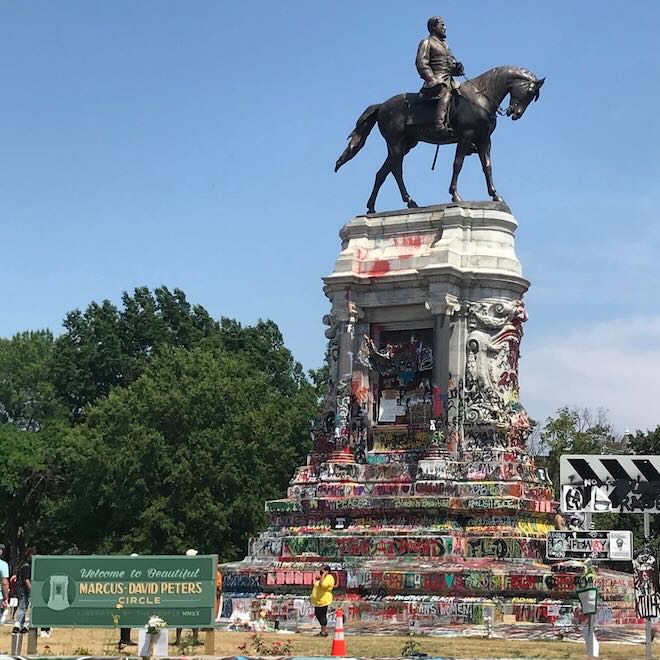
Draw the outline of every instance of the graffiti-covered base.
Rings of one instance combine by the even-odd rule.
[[[314,621],[308,596],[320,566],[330,563],[337,582],[334,607],[343,604],[349,628],[422,626],[512,621],[570,624],[574,614],[576,579],[584,569],[576,564],[544,565],[546,533],[554,526],[556,505],[547,475],[525,451],[530,425],[519,395],[518,362],[526,312],[522,297],[529,286],[515,253],[514,234],[518,223],[503,203],[465,203],[357,217],[341,229],[342,248],[333,273],[325,279],[325,291],[333,308],[324,319],[329,346],[329,379],[323,413],[314,427],[314,450],[292,478],[286,498],[265,503],[272,525],[252,541],[245,561],[223,565],[223,617],[238,627],[263,618],[301,627]],[[631,576],[601,570],[602,599],[598,622],[635,624]]]

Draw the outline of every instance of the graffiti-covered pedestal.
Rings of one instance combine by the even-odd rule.
[[[251,543],[247,559],[223,566],[223,617],[252,617],[265,608],[273,618],[299,624],[311,622],[313,613],[306,598],[320,565],[330,563],[338,581],[334,602],[344,603],[349,627],[431,627],[447,623],[482,623],[484,619],[552,622],[566,612],[566,604],[574,600],[575,580],[581,568],[565,564],[552,567],[543,563],[546,533],[552,528],[556,505],[551,482],[524,450],[530,424],[519,397],[518,360],[526,313],[522,298],[529,286],[515,253],[514,238],[517,222],[505,204],[488,202],[447,205],[356,217],[339,232],[343,244],[333,273],[323,279],[332,310],[324,319],[329,346],[329,380],[323,413],[314,427],[314,446],[306,464],[295,471],[286,498],[265,503],[272,525]],[[621,624],[635,621],[630,578],[613,572],[599,572],[611,616]]]

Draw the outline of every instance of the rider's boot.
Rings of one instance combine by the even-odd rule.
[[[448,122],[448,109],[450,98],[450,94],[446,91],[437,101],[435,121],[434,125],[436,129],[444,131],[451,131],[451,127]]]

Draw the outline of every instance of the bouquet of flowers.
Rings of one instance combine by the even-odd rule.
[[[145,629],[148,635],[152,636],[156,636],[166,627],[167,623],[163,619],[156,615],[152,615],[145,626]]]

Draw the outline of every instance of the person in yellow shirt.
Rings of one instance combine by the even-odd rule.
[[[324,565],[321,569],[319,576],[314,579],[314,584],[310,598],[311,603],[315,610],[315,616],[321,626],[320,636],[327,637],[327,615],[328,607],[333,601],[332,591],[335,585],[335,580],[330,571],[330,566]]]

